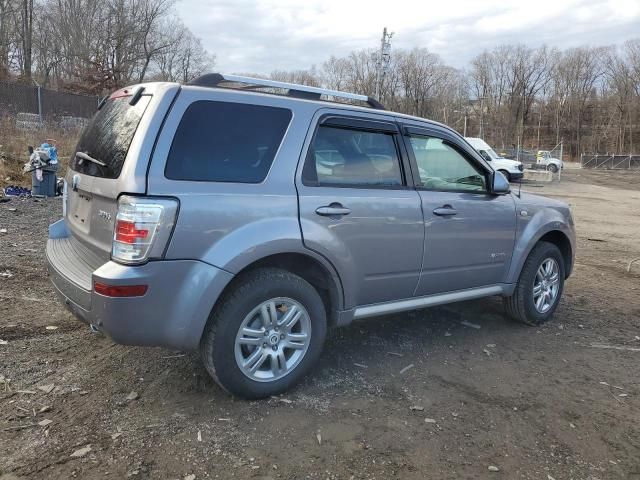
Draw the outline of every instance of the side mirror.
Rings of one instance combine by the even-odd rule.
[[[508,181],[505,177],[501,172],[494,172],[493,176],[492,185],[492,193],[498,195],[502,195],[506,194],[510,192],[510,185]]]

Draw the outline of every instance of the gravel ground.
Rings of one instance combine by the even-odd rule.
[[[196,354],[115,345],[107,338],[89,333],[88,328],[71,317],[55,298],[46,276],[43,254],[47,225],[61,216],[61,200],[13,200],[0,207],[0,262],[0,479],[134,478],[173,479],[246,478],[275,479],[448,479],[471,478],[574,479],[640,479],[640,263],[626,271],[628,261],[640,256],[640,175],[567,170],[560,183],[523,186],[527,190],[571,202],[578,230],[578,261],[553,322],[536,329],[513,323],[504,318],[500,300],[493,298],[359,322],[330,334],[322,359],[313,374],[285,396],[251,403],[229,397],[210,380]]]

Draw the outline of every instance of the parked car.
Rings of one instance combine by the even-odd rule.
[[[530,325],[541,325],[553,316],[572,268],[575,248],[574,224],[566,204],[534,195],[512,193],[504,177],[455,131],[435,122],[383,110],[378,101],[364,96],[251,78],[208,74],[187,85],[149,82],[112,93],[82,133],[66,178],[63,219],[51,225],[46,251],[51,281],[67,306],[79,318],[123,344],[161,346],[182,350],[199,350],[208,372],[227,392],[248,398],[267,397],[287,390],[311,370],[320,355],[328,328],[375,316],[496,295],[503,297],[508,316]],[[337,101],[364,102],[364,107]]]
[[[475,149],[481,154],[485,161],[490,162],[493,169],[502,173],[509,182],[523,178],[523,172],[524,168],[522,162],[501,157],[482,139],[473,137],[465,137],[465,139]]]
[[[553,157],[550,151],[542,150],[538,150],[536,157],[536,163],[540,165],[544,165],[547,169],[553,173],[557,173],[559,171],[563,169],[563,160]]]

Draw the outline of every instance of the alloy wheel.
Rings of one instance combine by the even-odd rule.
[[[244,375],[255,381],[264,382],[271,382],[281,379],[295,369],[304,357],[308,349],[311,335],[311,323],[308,311],[298,302],[288,297],[279,297],[264,301],[254,308],[244,319],[236,336],[234,351],[237,365]]]
[[[545,313],[553,307],[557,299],[560,287],[559,266],[556,260],[552,258],[545,258],[537,270],[533,285],[533,291],[532,291],[534,306],[539,313]]]

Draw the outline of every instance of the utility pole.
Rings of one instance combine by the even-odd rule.
[[[382,90],[383,80],[385,75],[388,70],[390,62],[391,39],[395,32],[388,33],[386,27],[384,27],[381,42],[380,51],[376,60],[376,76],[375,95],[376,99],[380,99],[380,95]]]
[[[463,136],[466,137],[467,135],[467,122],[468,114],[465,106],[465,110],[454,110],[453,113],[461,113],[464,115],[464,119]],[[458,124],[460,120],[456,121],[456,125]],[[445,124],[446,122],[446,117],[445,119]]]
[[[479,137],[484,140],[484,127],[483,123],[484,111],[484,96],[480,98],[480,120],[479,133]]]
[[[541,119],[542,107],[543,106],[539,105],[539,109],[538,114],[539,112],[539,117],[537,133],[537,150],[541,149],[540,148],[540,137]]]

